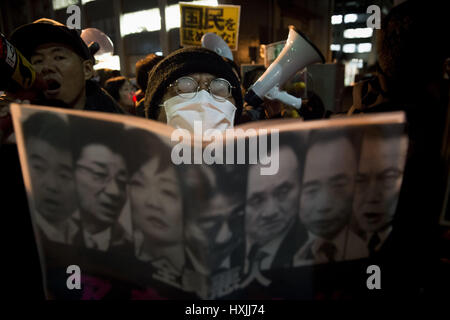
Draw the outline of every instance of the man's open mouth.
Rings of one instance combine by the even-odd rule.
[[[47,86],[47,90],[44,92],[48,95],[54,95],[58,94],[60,89],[61,85],[57,80],[53,79],[47,79],[46,82]]]

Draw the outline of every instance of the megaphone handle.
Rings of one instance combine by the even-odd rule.
[[[262,99],[251,89],[249,89],[245,95],[244,100],[250,105],[254,107],[258,107],[259,106],[263,103],[263,99]]]
[[[284,91],[280,91],[277,86],[275,86],[266,94],[266,98],[271,99],[271,100],[275,99],[283,103],[291,106],[299,110],[302,104],[302,99],[291,95]]]

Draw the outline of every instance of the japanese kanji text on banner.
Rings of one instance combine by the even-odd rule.
[[[180,38],[180,44],[183,46],[200,46],[202,37],[205,33],[212,32],[223,38],[230,48],[232,50],[237,50],[238,44],[239,23],[240,15],[240,6],[236,5],[222,5],[214,6],[194,5],[190,3],[184,3],[180,2],[181,19]]]

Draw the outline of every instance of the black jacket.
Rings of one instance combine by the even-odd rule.
[[[84,110],[95,111],[124,114],[124,113],[116,101],[102,88],[94,81],[88,80],[86,83],[86,101]]]

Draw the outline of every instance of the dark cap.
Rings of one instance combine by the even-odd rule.
[[[76,29],[70,29],[66,26],[54,20],[45,18],[41,18],[32,23],[20,26],[11,34],[10,41],[27,59],[30,59],[33,52],[37,46],[52,42],[65,44],[71,47],[75,53],[79,55],[84,60],[92,59],[92,55]]]
[[[190,47],[174,51],[160,62],[151,70],[149,74],[147,90],[145,96],[145,109],[146,117],[152,119],[156,119],[158,115],[158,106],[168,86],[180,77],[195,73],[208,73],[228,80],[233,87],[232,91],[232,95],[236,103],[236,108],[235,121],[239,118],[242,111],[243,101],[239,78],[228,61],[213,51],[205,48],[197,47]]]

